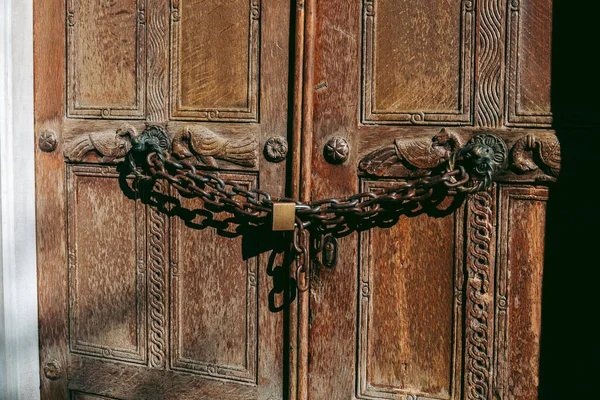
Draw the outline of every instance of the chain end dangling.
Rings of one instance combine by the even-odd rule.
[[[310,287],[310,262],[308,252],[308,236],[306,231],[301,222],[296,224],[293,233],[292,249],[295,254],[296,269],[295,276],[297,288],[299,292],[305,292]]]

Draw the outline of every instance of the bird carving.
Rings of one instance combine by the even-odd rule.
[[[229,162],[238,165],[246,167],[255,167],[257,162],[258,150],[258,144],[256,138],[250,135],[232,139],[221,136],[204,127],[198,127],[193,129],[185,128],[173,137],[173,154],[177,157],[181,159],[187,158],[195,156],[199,161],[208,166],[214,168],[218,168],[217,159]]]
[[[382,176],[395,164],[401,163],[412,169],[425,170],[434,168],[438,166],[449,159],[450,155],[464,145],[462,139],[455,133],[444,128],[430,140],[420,139],[409,141],[398,139],[394,141],[394,146],[388,146],[374,151],[367,155],[359,164],[359,169],[371,175]]]
[[[117,130],[94,132],[80,135],[75,138],[69,143],[65,152],[65,156],[69,161],[76,162],[82,161],[91,153],[96,152],[101,158],[102,162],[110,163],[125,156],[131,147],[131,140],[138,135],[135,128],[129,125],[125,125]]]
[[[511,154],[514,168],[521,172],[528,172],[540,169],[552,177],[558,177],[560,170],[561,159],[560,150],[560,144],[556,138],[544,139],[538,138],[534,135],[526,135],[517,141],[511,150]],[[534,159],[534,155],[538,159],[539,163]]]

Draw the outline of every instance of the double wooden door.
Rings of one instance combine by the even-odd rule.
[[[35,0],[35,111],[41,394],[44,399],[404,399],[531,399],[537,397],[546,188],[558,175],[560,156],[550,111],[550,0],[297,0]],[[170,204],[142,200],[122,165],[131,143],[148,125],[164,128],[172,139],[172,153],[246,187],[307,201],[387,188],[408,177],[428,175],[475,134],[491,134],[500,139],[505,162],[491,190],[463,197],[453,195],[435,207],[418,207],[398,217],[394,224],[337,236],[337,261],[331,269],[313,264],[309,291],[297,291],[291,283],[285,236],[265,231],[245,233],[233,229],[230,217],[204,212],[202,201],[184,198],[164,182],[155,188]]]

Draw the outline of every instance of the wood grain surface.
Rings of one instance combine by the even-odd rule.
[[[41,384],[42,399],[133,399],[380,400],[536,399],[538,395],[541,328],[541,302],[548,185],[560,178],[561,153],[550,110],[551,2],[538,0],[421,1],[366,0],[350,2],[231,0],[126,0],[35,0],[35,136],[56,134],[57,148],[46,153],[36,148],[37,232]],[[311,261],[309,291],[295,291],[289,236],[239,227],[230,215],[215,215],[203,201],[181,197],[165,183],[155,185],[153,194],[137,191],[122,165],[135,137],[152,124],[162,126],[172,138],[172,153],[248,188],[259,188],[276,197],[291,196],[305,202],[391,187],[400,179],[430,174],[477,134],[494,134],[507,144],[507,159],[491,190],[473,195],[448,197],[435,206],[418,205],[388,224],[337,236],[337,264],[331,269]],[[286,162],[274,163],[264,156],[264,145],[270,137],[285,137],[291,145]],[[324,158],[324,145],[335,136],[349,143],[348,160],[335,166]]]

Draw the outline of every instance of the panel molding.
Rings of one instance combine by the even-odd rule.
[[[83,223],[78,221],[76,207],[77,178],[88,177],[119,180],[120,175],[114,166],[71,165],[67,164],[67,229],[69,308],[69,345],[71,353],[100,357],[106,359],[125,361],[141,364],[146,364],[146,261],[145,257],[146,245],[145,206],[139,201],[135,201],[135,218],[136,298],[136,324],[137,328],[136,337],[136,347],[134,351],[120,348],[113,348],[80,340],[76,336],[79,329],[79,319],[77,314],[78,292],[77,282],[78,276],[78,252],[76,236],[76,228]]]
[[[506,87],[507,94],[506,99],[506,125],[518,127],[550,127],[552,124],[552,112],[532,112],[521,109],[520,78],[520,36],[523,29],[521,18],[521,0],[508,0],[507,37],[507,59],[506,78],[507,82]]]
[[[184,261],[180,259],[180,255],[182,243],[181,236],[184,223],[179,217],[172,217],[169,222],[170,228],[170,253],[171,322],[170,357],[172,370],[188,372],[209,378],[214,378],[239,383],[257,384],[258,374],[258,283],[257,268],[259,263],[257,257],[253,257],[246,260],[246,329],[245,368],[229,365],[223,365],[212,362],[191,359],[183,354],[181,328],[182,330],[182,319],[180,312],[186,306],[182,304],[181,289],[181,271]],[[220,178],[232,181],[248,190],[257,186],[257,174],[244,175],[223,173]],[[177,193],[171,192],[181,201]],[[197,335],[203,335],[199,331]]]
[[[514,201],[548,201],[549,188],[543,187],[510,186],[499,189],[499,207],[500,211],[499,220],[499,251],[497,261],[495,300],[495,323],[493,391],[501,398],[506,398],[512,395],[506,391],[510,388],[509,375],[510,362],[509,339],[509,318],[510,314],[509,299],[511,295],[510,278],[512,274],[509,265],[509,255],[510,249],[508,240],[511,236],[511,206]]]
[[[375,18],[378,0],[363,0],[362,43],[362,85],[361,94],[362,112],[361,122],[366,124],[429,125],[472,125],[472,108],[471,89],[473,85],[474,53],[474,8],[472,0],[462,0],[461,10],[460,57],[460,83],[457,89],[459,105],[458,109],[430,111],[422,110],[407,110],[400,112],[392,112],[388,110],[376,110],[375,105],[375,84],[374,67],[376,47],[375,42],[375,31],[376,27]]]
[[[66,15],[67,59],[67,117],[74,118],[130,119],[141,119],[145,118],[146,100],[146,19],[147,0],[136,0],[137,13],[136,20],[136,36],[135,40],[136,46],[136,74],[135,103],[131,105],[108,106],[104,105],[81,105],[77,96],[77,84],[78,80],[75,56],[78,50],[75,44],[77,32],[77,27],[79,23],[76,11],[76,2],[82,0],[67,0]]]
[[[249,25],[248,48],[248,68],[247,107],[239,108],[207,108],[187,107],[181,104],[181,64],[183,63],[181,55],[181,3],[186,0],[171,0],[170,49],[170,115],[172,120],[235,122],[258,122],[259,78],[259,40],[260,30],[261,0],[248,0],[248,21]]]
[[[450,387],[450,391],[447,396],[420,392],[415,390],[375,385],[369,381],[369,333],[371,320],[372,298],[372,277],[371,236],[372,230],[365,230],[359,234],[359,268],[357,290],[358,313],[357,334],[356,399],[375,400],[383,399],[396,400],[459,400],[461,391],[462,338],[463,302],[464,295],[463,288],[464,284],[463,267],[463,244],[462,233],[464,229],[464,211],[462,207],[455,210],[454,221],[455,258],[454,263],[454,278],[452,336],[452,353]],[[376,180],[360,179],[361,192],[372,191],[381,188],[389,188],[395,184],[395,180]]]

